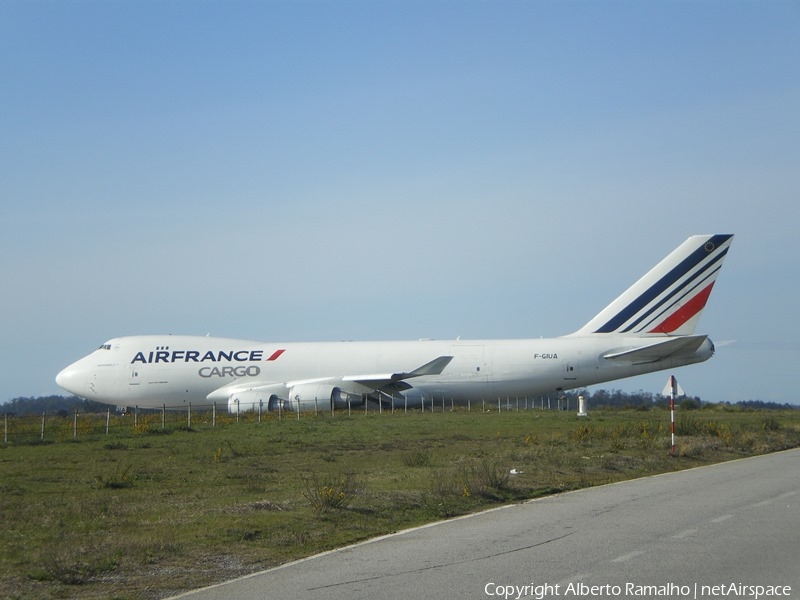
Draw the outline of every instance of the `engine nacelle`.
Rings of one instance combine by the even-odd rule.
[[[359,394],[354,394],[343,390],[337,386],[317,383],[297,384],[291,388],[289,394],[289,403],[292,411],[308,411],[329,410],[333,408],[345,408],[363,403],[363,397]]]
[[[229,398],[228,403],[228,411],[232,414],[237,414],[243,412],[291,410],[288,400],[283,399],[279,396],[286,395],[287,389],[281,385],[279,386],[271,386],[263,388],[245,390],[233,393]]]
[[[335,409],[345,409],[357,406],[363,406],[366,400],[365,396],[361,394],[353,393],[342,390],[339,388],[334,388],[331,400]]]
[[[232,414],[247,412],[265,411],[274,412],[280,411],[287,412],[328,410],[332,408],[343,409],[354,406],[363,405],[364,399],[362,395],[348,392],[330,384],[312,383],[297,384],[288,389],[282,384],[234,392],[228,399],[228,411]]]

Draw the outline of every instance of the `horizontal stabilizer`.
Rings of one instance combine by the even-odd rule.
[[[704,335],[697,336],[684,336],[667,339],[635,348],[604,354],[603,358],[610,360],[630,362],[634,364],[648,363],[673,358],[691,357],[708,338]]]

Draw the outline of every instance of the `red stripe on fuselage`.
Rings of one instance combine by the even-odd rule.
[[[713,287],[713,282],[705,288],[672,314],[659,325],[648,332],[651,333],[671,333],[679,328],[690,319],[699,313],[704,307]]]
[[[273,361],[275,360],[282,355],[285,351],[285,349],[279,349],[274,352],[271,356],[266,359],[268,361]]]

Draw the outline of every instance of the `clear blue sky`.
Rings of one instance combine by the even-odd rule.
[[[686,237],[696,233],[733,233],[737,236],[698,329],[716,341],[737,340],[708,362],[675,372],[685,391],[709,401],[761,400],[800,403],[794,369],[800,359],[798,227],[800,221],[800,5],[797,1],[538,2],[366,1],[360,2],[0,1],[0,400],[60,392],[53,379],[58,370],[115,336],[150,333],[201,334],[269,341],[538,337],[573,332]],[[668,372],[602,386],[659,392]]]

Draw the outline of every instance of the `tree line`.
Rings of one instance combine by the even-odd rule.
[[[670,397],[641,390],[631,393],[627,393],[620,390],[607,390],[601,389],[591,393],[584,391],[571,391],[566,393],[569,398],[576,398],[580,395],[585,395],[590,408],[620,408],[645,409],[655,406],[668,408],[670,404]],[[787,403],[768,402],[760,400],[751,400],[735,402],[705,403],[699,396],[683,396],[674,399],[677,406],[684,410],[691,410],[714,405],[730,406],[745,410],[775,410],[798,409],[800,406]]]
[[[95,413],[106,412],[110,406],[75,396],[51,395],[38,397],[17,397],[0,406],[0,413],[19,416],[49,414],[57,414],[64,416],[76,413]],[[607,390],[601,389],[590,393],[585,390],[565,392],[564,396],[569,399],[569,406],[577,406],[577,397],[582,394],[588,402],[590,409],[603,408],[624,408],[645,410],[655,406],[662,407],[669,407],[669,398],[658,394],[642,391],[630,393],[619,390]],[[720,403],[748,410],[766,409],[771,410],[798,409],[800,406],[786,403],[782,404],[757,400],[750,400],[734,403]],[[697,409],[708,405],[699,398],[682,396],[676,400],[676,405],[683,410]]]
[[[109,409],[108,405],[80,398],[76,396],[69,396],[52,395],[36,397],[17,397],[0,406],[0,412],[6,414],[20,416],[48,414],[57,414],[64,416],[77,412],[82,413],[92,413],[105,412]]]

